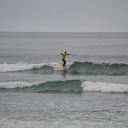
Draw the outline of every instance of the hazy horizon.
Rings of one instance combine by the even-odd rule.
[[[128,33],[128,32],[122,32],[124,31],[120,32],[108,32],[110,31],[106,32],[76,32],[78,31],[70,32],[65,32],[67,31],[63,32],[58,32],[60,31],[56,32],[45,32],[41,31],[43,32],[39,31],[41,32],[36,31],[32,32],[34,31],[6,31],[2,32],[2,30],[0,33]]]
[[[128,32],[128,16],[127,14],[128,10],[127,6],[128,4],[128,0],[106,0],[108,1],[102,0],[64,0],[66,1],[60,0],[26,0],[19,1],[15,0],[1,0],[0,3],[0,32],[54,32]]]

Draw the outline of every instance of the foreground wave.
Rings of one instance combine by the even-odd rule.
[[[90,81],[74,80],[67,80],[63,81],[52,81],[33,83],[24,82],[20,81],[16,81],[12,82],[13,81],[7,82],[1,82],[0,85],[0,92],[5,92],[9,91],[18,92],[33,92],[37,93],[48,92],[55,92],[53,93],[62,92],[80,92],[84,91],[91,92],[107,92],[112,93],[110,92],[117,93],[127,93],[128,91],[128,85],[122,84],[111,83],[101,82]]]
[[[122,76],[128,76],[128,64],[124,64],[112,63],[114,64],[106,63],[101,63],[85,62],[74,62],[72,63],[67,63],[68,71],[69,74],[76,75],[99,75]],[[53,63],[45,63],[35,64],[21,63],[11,64],[3,63],[5,64],[0,64],[0,72],[10,72],[16,71],[14,72],[23,71],[28,71],[36,73],[49,74],[53,73],[56,70],[60,70],[56,65],[57,63],[55,62],[51,62]]]

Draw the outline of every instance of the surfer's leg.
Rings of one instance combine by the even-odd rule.
[[[66,64],[66,61],[64,59],[64,63],[63,66],[67,65]]]

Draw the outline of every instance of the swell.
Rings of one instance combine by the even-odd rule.
[[[114,64],[106,63],[101,63],[85,62],[75,62],[71,63],[67,63],[68,71],[67,73],[73,75],[102,75],[119,76],[128,76],[128,64],[124,64],[112,63]],[[24,71],[38,73],[46,74],[50,74],[57,70],[61,70],[56,66],[56,62],[51,62],[53,63],[48,63],[32,64],[22,63],[10,64],[4,63],[6,64],[0,64],[0,72],[15,72]]]

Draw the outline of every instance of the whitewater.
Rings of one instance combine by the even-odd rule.
[[[12,33],[14,32],[6,33],[0,32],[0,104],[0,128],[43,128],[41,127],[50,128],[57,128],[55,127],[64,128],[66,127],[71,128],[82,128],[86,127],[91,128],[97,128],[101,127],[108,128],[127,128],[128,126],[128,75],[128,33],[54,33]],[[66,59],[67,70],[62,70],[55,66],[59,63],[62,64],[61,53],[66,51],[71,55],[67,56]]]

